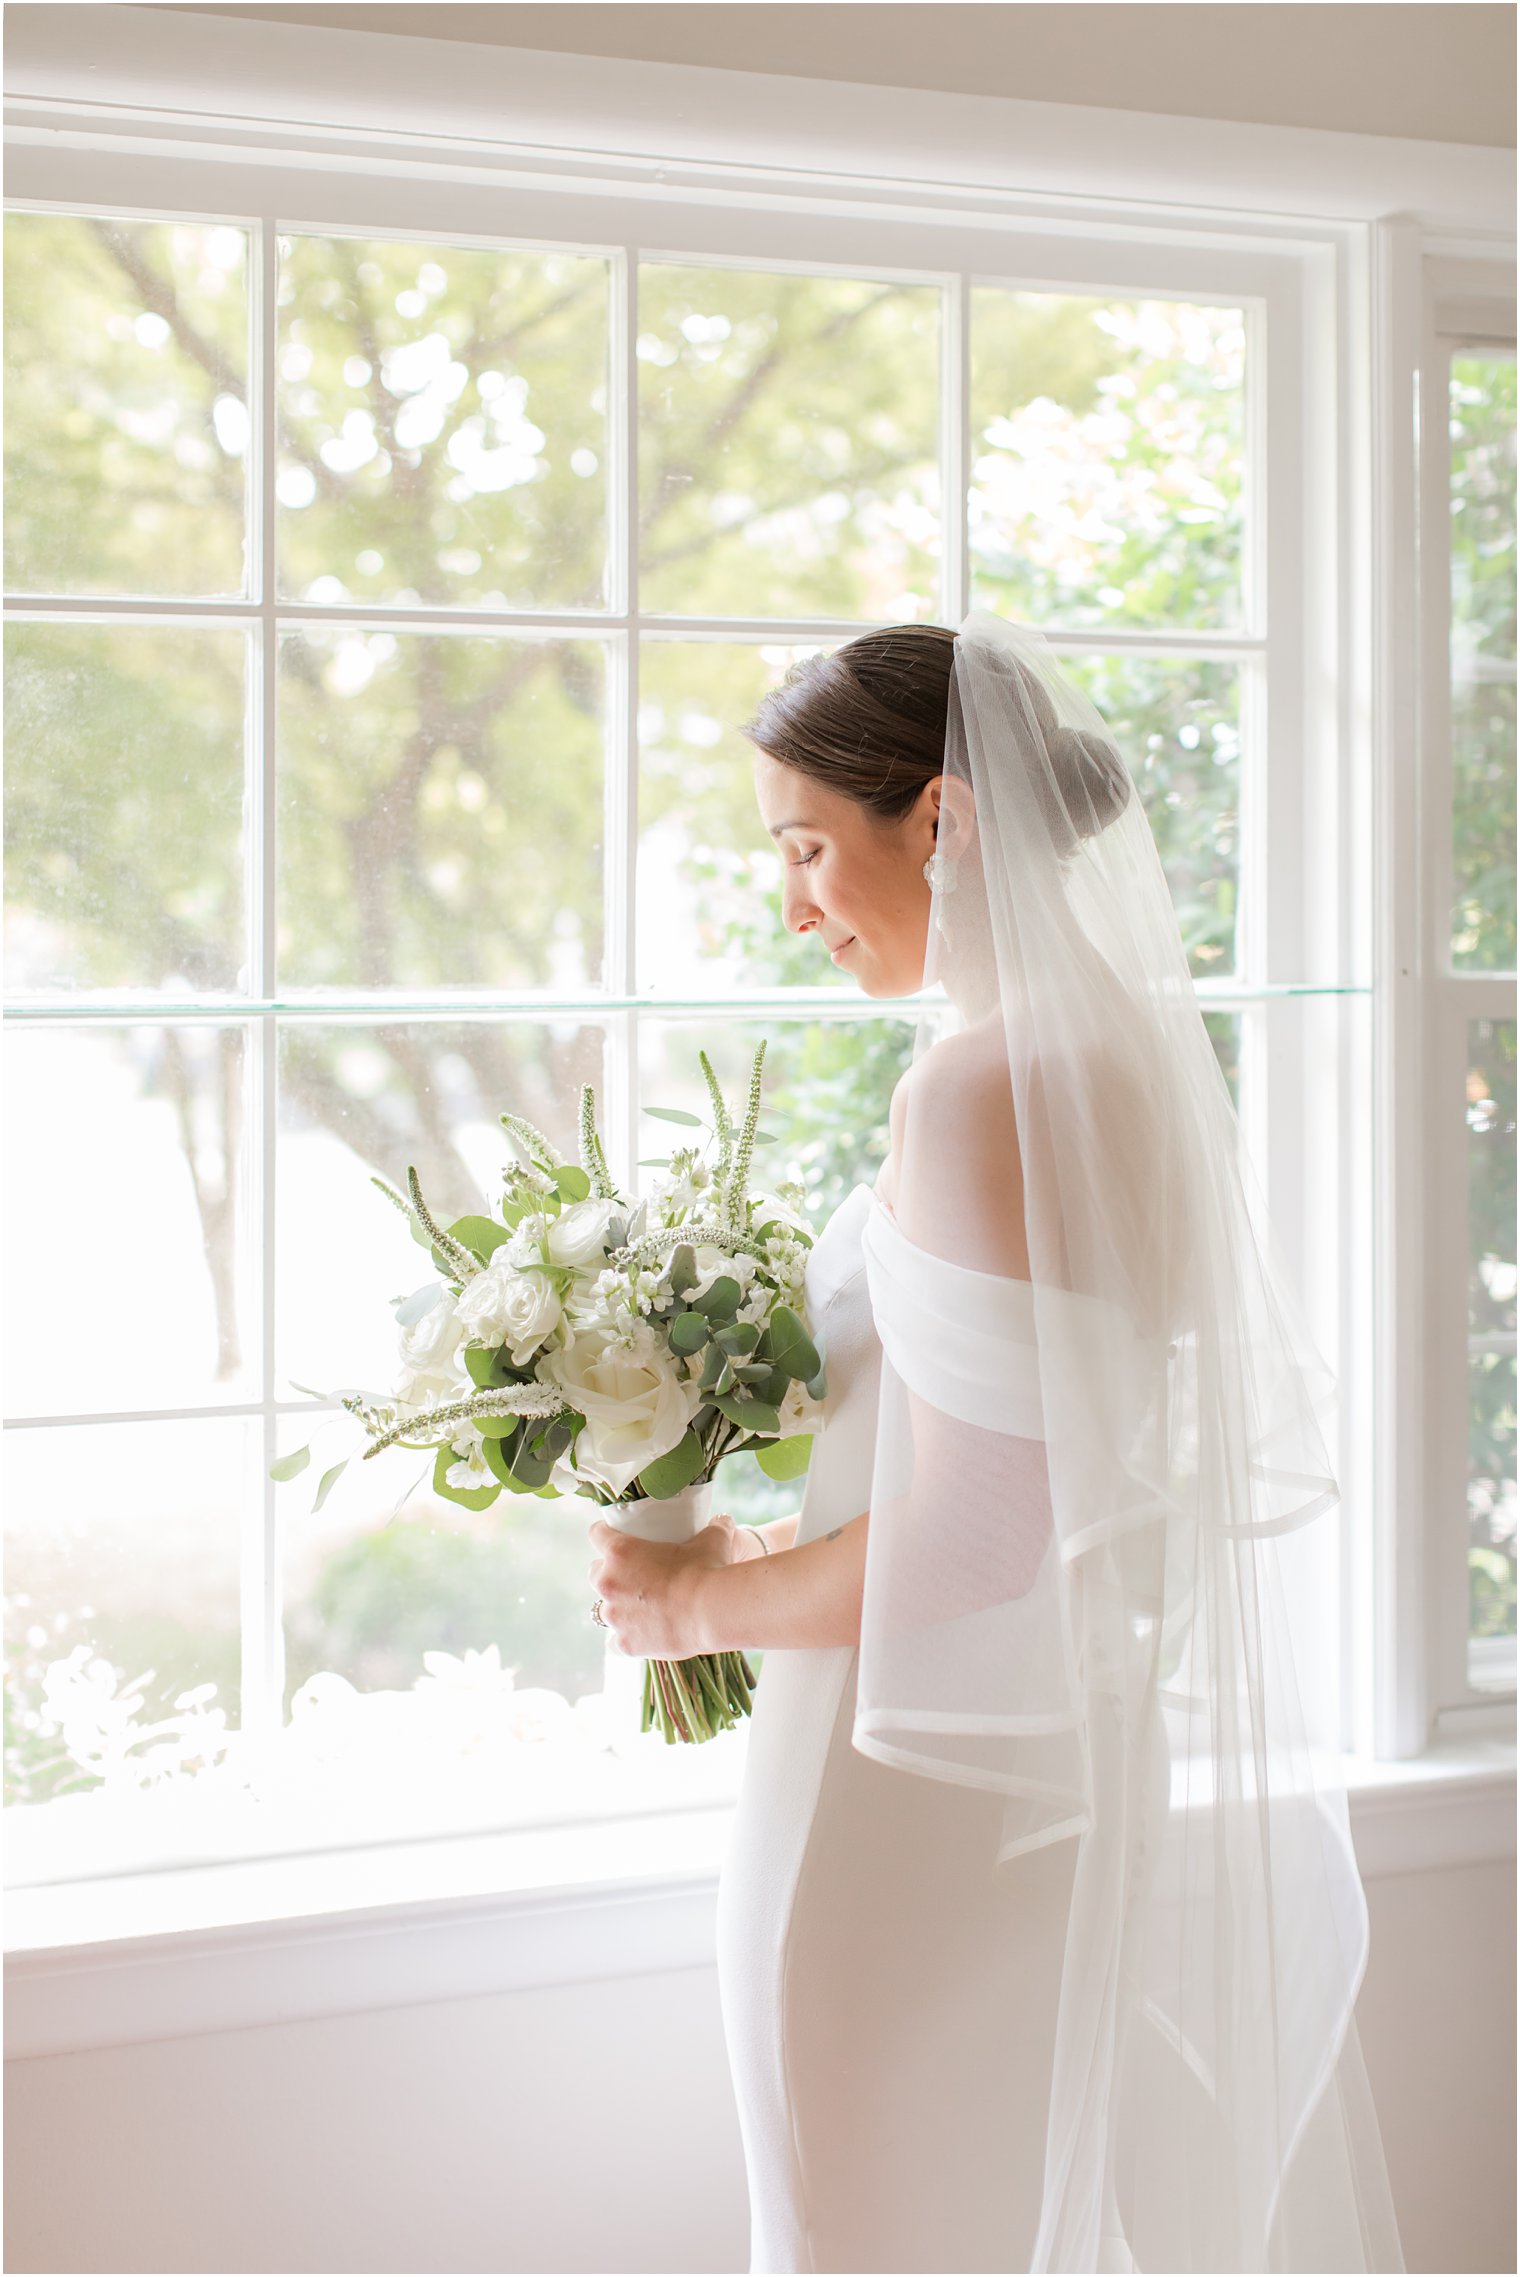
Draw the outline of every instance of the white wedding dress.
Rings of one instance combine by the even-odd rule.
[[[1003,1797],[873,1760],[852,1747],[857,1647],[766,1649],[750,1728],[740,1797],[718,1889],[719,1988],[750,2189],[752,2272],[1010,2272],[1028,2269],[1038,2223],[1057,2004],[1077,1843],[1060,1839],[997,1866]],[[808,1259],[808,1308],[829,1377],[824,1425],[811,1454],[796,1540],[801,1545],[869,1508],[882,1352],[867,1265],[897,1322],[910,1317],[914,1286],[927,1296],[956,1274],[977,1285],[982,1325],[994,1327],[1007,1389],[1024,1383],[1037,1418],[1039,1393],[1030,1283],[967,1272],[909,1243],[872,1187],[857,1185],[827,1223]]]

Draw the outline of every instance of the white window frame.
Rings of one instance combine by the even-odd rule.
[[[1419,946],[1424,976],[1421,1041],[1428,1056],[1424,1095],[1428,1210],[1426,1258],[1429,1277],[1426,1423],[1428,1711],[1432,1727],[1452,1729],[1514,1717],[1515,1653],[1513,1638],[1481,1688],[1470,1681],[1467,1561],[1468,1381],[1467,1279],[1469,1250],[1464,1079],[1469,1020],[1516,1018],[1516,976],[1454,969],[1451,955],[1453,754],[1451,745],[1449,364],[1463,349],[1515,354],[1516,308],[1514,268],[1487,261],[1427,255],[1422,264],[1423,363],[1430,380],[1421,390],[1418,437],[1421,531],[1420,621],[1423,860],[1420,884],[1425,921]]]
[[[511,240],[646,245],[702,258],[850,267],[1227,296],[1266,316],[1274,465],[1298,477],[1273,493],[1256,575],[1274,636],[1245,643],[1074,637],[1069,645],[1245,648],[1263,656],[1268,738],[1256,862],[1303,876],[1298,898],[1278,892],[1269,929],[1251,944],[1252,879],[1242,876],[1243,947],[1271,986],[1318,980],[1326,992],[1321,1056],[1258,1044],[1273,1077],[1246,1132],[1316,1332],[1342,1379],[1342,1526],[1334,1585],[1344,1690],[1331,1719],[1341,1745],[1370,1759],[1421,1755],[1434,1728],[1426,1590],[1433,1504],[1415,1386],[1427,1383],[1435,1324],[1425,1303],[1435,1170],[1419,1040],[1430,1033],[1429,991],[1403,985],[1421,887],[1413,694],[1417,473],[1410,409],[1430,360],[1423,266],[1433,260],[1513,271],[1507,155],[1137,117],[1116,133],[1111,113],[853,88],[847,121],[835,89],[806,87],[779,117],[773,88],[721,72],[472,50],[446,43],[91,8],[97,42],[87,84],[63,10],[8,58],[9,201],[116,211],[194,210],[273,223],[479,239],[483,197],[506,195]],[[471,624],[609,625],[638,669],[626,571],[632,476],[625,432],[613,553],[622,581],[605,616],[468,617]],[[629,871],[607,875],[613,1035],[636,1014]],[[660,623],[691,637],[830,635],[824,624]],[[609,771],[609,801],[631,822],[636,780],[631,746]],[[964,549],[950,562],[943,615],[956,622],[967,590]],[[279,1700],[266,1604],[256,1628],[268,1699]],[[632,1086],[608,1092],[631,1163]],[[1312,1196],[1296,1191],[1300,1168],[1317,1159],[1337,1167]],[[1020,130],[1017,187],[1009,187],[1008,135]],[[239,1005],[273,1028],[270,1002]],[[947,440],[947,490],[963,489]],[[271,1571],[269,1518],[258,1569]],[[1345,1239],[1323,1241],[1327,1210]]]

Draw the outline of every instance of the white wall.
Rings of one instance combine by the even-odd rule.
[[[9,2271],[294,2272],[742,2271],[748,2267],[746,2188],[713,1970],[694,1969],[294,2022],[6,2064],[6,2267]],[[1503,2272],[1515,2269],[1515,1866],[1511,1860],[1368,1878],[1373,1948],[1358,2013],[1411,2271]]]
[[[952,0],[866,0],[860,5],[675,4],[443,4],[242,5],[237,1],[212,12],[278,21],[871,84],[1104,106],[1157,113],[1513,147],[1516,139],[1516,14],[1512,6],[1369,1],[1351,5],[1145,4],[1024,5]],[[32,13],[12,0],[10,19]]]

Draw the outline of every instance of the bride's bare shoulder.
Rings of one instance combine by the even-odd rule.
[[[1020,1151],[1006,1047],[1000,1030],[969,1029],[940,1040],[914,1062],[895,1088],[889,1118],[891,1145],[887,1196],[908,1236],[938,1254],[980,1270],[1028,1278]]]

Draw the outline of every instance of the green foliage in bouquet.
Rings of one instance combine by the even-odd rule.
[[[755,1051],[744,1114],[735,1122],[705,1051],[698,1055],[712,1103],[717,1162],[708,1167],[693,1146],[674,1151],[657,1204],[633,1202],[617,1190],[597,1127],[593,1086],[580,1090],[578,1163],[561,1162],[552,1141],[525,1117],[504,1112],[499,1120],[523,1158],[506,1169],[498,1216],[468,1215],[440,1225],[409,1166],[406,1192],[373,1178],[428,1252],[441,1279],[397,1302],[397,1326],[407,1332],[432,1319],[435,1358],[420,1365],[421,1396],[341,1395],[370,1438],[365,1460],[397,1444],[434,1449],[433,1491],[470,1510],[485,1510],[504,1492],[552,1497],[572,1491],[607,1505],[670,1498],[711,1477],[726,1454],[748,1447],[771,1478],[789,1480],[805,1471],[826,1373],[801,1312],[801,1263],[812,1238],[795,1212],[801,1189],[781,1187],[770,1206],[750,1193],[765,1041]],[[636,1469],[577,1459],[589,1419],[572,1380],[556,1381],[555,1364],[576,1341],[600,1354],[599,1331],[614,1345],[627,1340],[647,1361],[678,1432]],[[643,1729],[658,1721],[667,1740],[707,1738],[749,1711],[754,1676],[739,1653],[647,1664]],[[275,1478],[293,1478],[310,1458],[304,1447],[271,1466]],[[513,1264],[498,1273],[495,1253],[517,1237]],[[652,1115],[701,1127],[685,1110],[649,1109]],[[507,1286],[514,1285],[520,1309],[503,1329]],[[315,1507],[319,1507],[344,1464],[323,1474]],[[589,1221],[577,1204],[605,1204]],[[570,1236],[556,1254],[556,1228]]]

